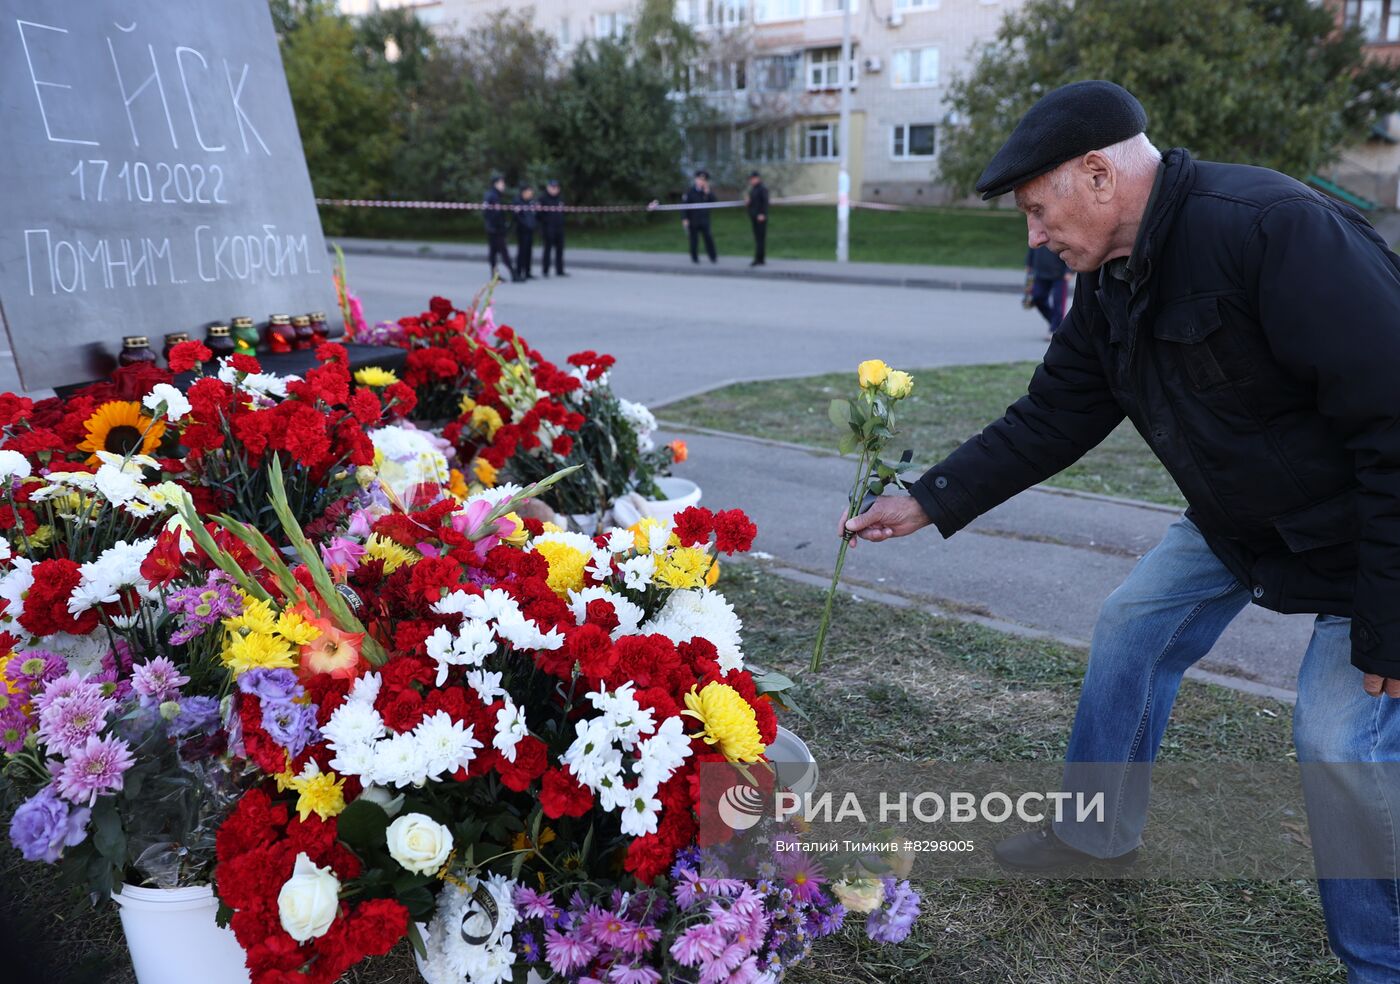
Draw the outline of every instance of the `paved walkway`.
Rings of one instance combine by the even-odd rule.
[[[906,264],[860,263],[837,264],[833,261],[769,259],[763,267],[749,267],[749,257],[721,257],[715,265],[704,259],[696,265],[687,254],[598,249],[567,249],[567,263],[571,268],[711,277],[723,277],[949,290],[966,290],[1001,293],[1021,293],[1025,281],[1020,270]],[[471,261],[485,264],[489,257],[485,245],[351,238],[334,240],[348,254]]]

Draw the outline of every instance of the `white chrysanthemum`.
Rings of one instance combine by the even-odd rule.
[[[465,511],[473,502],[484,501],[494,506],[523,492],[523,487],[513,483],[506,483],[474,493],[469,497],[458,512]]]
[[[41,644],[43,648],[60,655],[65,661],[68,670],[85,678],[101,671],[104,657],[109,653],[110,643],[106,633],[96,632],[85,635],[74,635],[66,633],[59,633],[44,637]]]
[[[617,628],[611,632],[611,637],[615,640],[623,636],[636,634],[644,615],[643,609],[621,595],[601,587],[596,586],[586,588],[581,591],[570,591],[569,596],[570,609],[577,623],[581,625],[585,622],[587,605],[592,601],[601,600],[611,604],[619,623]]]
[[[656,561],[653,555],[648,554],[631,558],[623,562],[620,566],[620,571],[623,577],[624,586],[629,590],[638,591],[645,591],[650,583],[656,571]]]
[[[32,474],[32,465],[22,453],[4,448],[0,453],[0,481],[7,481],[26,478]]]
[[[511,699],[507,697],[502,708],[497,712],[493,745],[507,761],[514,763],[518,744],[528,733],[524,709],[515,705]]]
[[[152,387],[151,391],[142,401],[144,406],[155,412],[160,408],[161,404],[165,405],[164,419],[171,421],[178,421],[191,411],[192,407],[189,401],[179,389],[172,385],[164,383],[159,383]]]
[[[382,454],[383,461],[378,471],[379,478],[401,496],[414,486],[427,483],[446,484],[450,477],[449,467],[441,445],[446,444],[428,432],[401,426],[387,426],[370,431],[369,436],[377,451]]]
[[[473,736],[474,726],[455,721],[446,711],[439,711],[423,719],[415,728],[413,733],[424,755],[428,777],[433,778],[465,768],[476,756],[476,750],[484,746]]]
[[[4,600],[3,614],[11,618],[18,618],[23,611],[25,594],[29,591],[33,584],[32,568],[34,563],[26,558],[15,558],[12,568],[0,579],[0,599]]]
[[[547,632],[542,632],[535,622],[524,617],[517,609],[513,614],[500,617],[496,620],[495,627],[497,635],[517,648],[525,650],[556,650],[564,645],[564,635],[556,629],[551,629]]]
[[[422,782],[427,776],[427,757],[426,752],[411,733],[393,735],[374,744],[374,764],[372,780],[375,784],[386,786],[403,786]]]
[[[635,533],[628,529],[613,528],[607,531],[607,548],[611,553],[619,554],[631,551],[636,545]]]
[[[354,682],[348,695],[347,700],[358,703],[373,705],[377,699],[382,685],[382,675],[373,671],[363,675]]]
[[[226,359],[221,362],[218,378],[227,385],[234,386],[250,394],[271,399],[280,400],[287,398],[287,384],[298,380],[302,377],[294,375],[280,376],[268,373],[249,373],[238,382],[238,373]]]
[[[629,749],[639,740],[640,736],[652,733],[656,727],[652,709],[640,707],[634,696],[634,682],[628,681],[613,691],[601,690],[587,693],[587,697],[607,723],[612,740]]]
[[[671,593],[660,612],[640,628],[642,634],[662,634],[678,644],[696,638],[706,639],[714,645],[718,653],[717,661],[724,672],[742,669],[744,665],[741,634],[742,621],[722,594],[706,588],[697,590],[678,590]]]
[[[440,625],[426,640],[427,654],[437,662],[436,686],[443,687],[452,666],[479,667],[494,650],[496,644],[495,637],[487,622],[476,619],[465,619],[456,633]]]
[[[518,919],[512,897],[518,884],[502,875],[492,875],[482,881],[470,876],[463,885],[447,884],[437,898],[435,912],[426,932],[426,956],[419,964],[427,984],[501,984],[512,979],[516,957],[511,932]],[[493,921],[473,897],[479,887],[485,887],[495,904],[496,913]],[[470,944],[464,938],[464,934],[476,937],[487,936],[482,944]]]
[[[685,733],[682,719],[676,715],[665,720],[655,733],[640,742],[637,747],[639,776],[643,782],[650,782],[658,786],[665,782],[685,761],[691,754],[691,740]]]
[[[534,543],[558,543],[563,544],[586,556],[591,556],[596,548],[592,538],[582,533],[563,530],[552,530],[534,538]]]
[[[320,732],[333,749],[342,749],[352,745],[375,742],[386,734],[386,726],[381,716],[371,703],[365,703],[358,700],[345,700],[332,714]]]
[[[662,804],[656,794],[656,786],[643,782],[630,791],[620,810],[621,830],[624,835],[638,837],[656,833]]]
[[[635,430],[640,440],[647,440],[655,430],[657,425],[655,417],[645,405],[619,398],[618,402],[622,416]],[[649,446],[642,449],[649,450]]]
[[[76,616],[98,605],[116,602],[122,589],[144,587],[147,582],[141,574],[141,566],[156,543],[154,538],[145,538],[131,543],[119,541],[105,551],[97,559],[79,566],[81,581],[68,600],[67,607],[70,613]]]
[[[561,758],[581,784],[597,790],[608,776],[621,775],[622,763],[622,752],[613,744],[608,723],[601,718],[579,720],[575,725],[576,737]]]
[[[490,705],[499,697],[505,696],[506,692],[501,685],[503,673],[477,669],[469,672],[466,678],[467,686],[475,692],[484,705]]]
[[[376,746],[372,743],[358,743],[341,746],[335,749],[335,753],[329,761],[329,765],[337,774],[346,776],[367,777],[374,774],[376,758]]]

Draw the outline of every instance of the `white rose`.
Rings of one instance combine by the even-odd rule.
[[[298,853],[292,876],[282,887],[278,896],[280,925],[294,939],[300,943],[321,936],[327,932],[337,913],[340,883],[330,869],[317,867],[305,853]]]
[[[420,874],[436,872],[446,861],[453,847],[453,838],[448,828],[421,814],[412,813],[400,816],[391,823],[387,831],[387,846],[392,858],[408,871]]]
[[[192,408],[190,402],[180,390],[169,384],[161,383],[155,385],[150,392],[143,400],[144,405],[155,413],[163,403],[165,407],[164,418],[172,422],[177,421],[190,412]]]

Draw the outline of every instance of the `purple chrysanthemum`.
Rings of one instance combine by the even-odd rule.
[[[75,846],[84,840],[91,811],[84,807],[74,809],[59,798],[51,784],[21,805],[13,815],[9,831],[11,842],[26,860],[54,863],[59,860],[65,847]]]
[[[27,736],[33,725],[32,719],[26,714],[21,705],[14,703],[0,712],[0,751],[10,754],[15,754],[23,748]]]
[[[516,887],[513,896],[513,902],[521,917],[527,920],[554,920],[559,914],[559,909],[554,903],[550,893],[537,891],[525,886]]]
[[[559,974],[570,974],[588,965],[598,953],[598,948],[581,934],[563,933],[557,930],[549,930],[546,934],[546,949],[547,961],[552,969]]]
[[[178,645],[186,643],[203,633],[207,629],[241,613],[243,604],[233,585],[220,573],[215,572],[204,585],[191,586],[172,593],[167,600],[168,609],[182,617],[182,625],[171,637],[171,643]]]
[[[182,674],[173,662],[162,655],[134,667],[132,673],[132,689],[141,699],[143,704],[158,704],[178,697],[178,691],[180,687],[190,682],[190,678]]]
[[[104,697],[96,686],[89,686],[74,691],[47,704],[40,713],[38,736],[52,754],[67,755],[82,747],[103,728],[114,703],[110,698]]]
[[[819,896],[821,886],[826,880],[820,866],[814,857],[804,852],[799,852],[787,856],[782,869],[786,886],[791,889],[793,897],[803,902],[812,902]]]
[[[72,802],[92,806],[100,794],[119,791],[122,787],[124,774],[134,762],[129,746],[119,738],[110,735],[104,738],[90,736],[84,745],[70,754],[57,776],[56,783],[59,795]]]
[[[614,964],[608,973],[608,981],[614,984],[658,984],[661,978],[659,972],[648,966],[639,965],[625,966],[621,964]]]

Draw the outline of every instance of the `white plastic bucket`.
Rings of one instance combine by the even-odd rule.
[[[230,929],[218,926],[216,920],[218,903],[210,886],[196,886],[174,889],[149,888],[125,884],[120,893],[114,893],[137,981],[144,984],[250,984],[244,952]]]
[[[644,500],[641,509],[643,515],[662,520],[668,519],[681,510],[699,504],[701,497],[701,489],[696,483],[687,479],[669,476],[658,478],[654,481],[664,497],[659,500]]]
[[[815,791],[819,777],[819,770],[816,760],[803,740],[785,727],[779,726],[774,742],[767,747],[765,754],[777,772],[777,781],[782,788],[800,796],[805,796]]]

